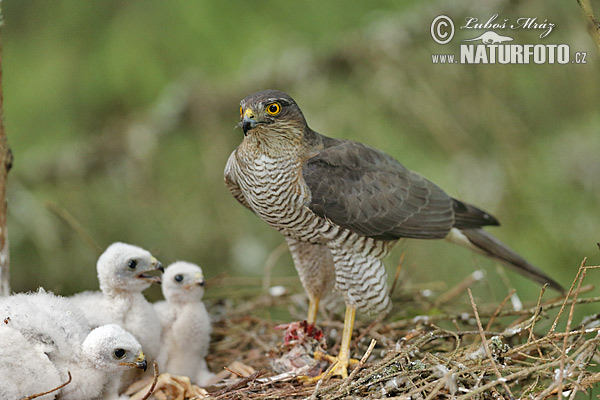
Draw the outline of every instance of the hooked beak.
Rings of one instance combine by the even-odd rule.
[[[160,276],[156,276],[147,274],[145,272],[141,272],[141,273],[137,275],[137,278],[143,279],[153,283],[161,284],[161,280]],[[154,266],[154,270],[158,270],[159,271],[164,272],[164,268],[161,263],[157,259],[153,257],[151,260],[151,265]]]
[[[186,290],[197,286],[204,287],[206,283],[202,274],[198,273],[196,273],[194,278],[195,278],[193,282],[188,284],[184,286]]]
[[[256,121],[255,116],[251,108],[247,108],[244,113],[242,120],[241,126],[245,136],[246,136],[248,131],[255,128],[258,124],[257,119]]]
[[[137,368],[142,369],[145,371],[147,370],[147,361],[143,352],[140,352],[134,362],[126,363],[128,362],[120,363],[120,365],[125,366],[133,367]]]

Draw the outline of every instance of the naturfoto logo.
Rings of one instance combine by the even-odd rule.
[[[540,43],[540,39],[545,39],[554,31],[555,23],[536,17],[520,17],[512,20],[507,18],[500,19],[498,14],[494,14],[488,18],[481,20],[479,18],[470,16],[465,18],[465,24],[459,27],[462,30],[473,30],[472,36],[461,40],[460,49],[460,54],[432,54],[432,63],[437,64],[566,64],[572,63],[585,64],[587,54],[583,52],[571,52],[569,44],[559,43]],[[453,19],[445,15],[439,15],[433,20],[430,28],[433,40],[440,45],[445,45],[451,42],[455,35],[456,28]],[[510,31],[523,30],[534,31],[538,37],[528,43],[516,43]],[[528,35],[518,35],[519,39]]]

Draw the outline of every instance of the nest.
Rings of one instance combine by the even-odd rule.
[[[390,322],[381,318],[372,322],[356,321],[351,353],[363,355],[346,380],[329,376],[332,365],[319,361],[302,365],[289,363],[289,370],[280,370],[294,353],[294,360],[313,360],[313,349],[323,350],[330,343],[330,354],[337,354],[342,324],[338,316],[321,322],[322,332],[301,322],[288,325],[285,333],[277,329],[277,321],[259,316],[260,310],[287,309],[291,316],[304,313],[302,296],[282,294],[252,296],[246,293],[242,299],[214,300],[211,308],[217,312],[210,354],[207,360],[213,371],[222,370],[219,383],[205,389],[192,385],[188,378],[155,373],[154,382],[136,382],[137,392],[132,399],[188,400],[195,399],[408,399],[488,399],[519,398],[544,399],[557,396],[574,399],[578,393],[588,393],[600,379],[600,372],[594,372],[600,338],[600,313],[584,318],[576,326],[573,322],[574,313],[580,305],[600,302],[600,297],[583,297],[593,287],[583,285],[587,271],[600,266],[586,266],[584,260],[567,294],[550,300],[544,300],[545,287],[541,290],[536,304],[520,309],[514,307],[515,291],[511,290],[504,300],[494,306],[476,304],[468,286],[476,279],[472,276],[437,299],[445,302],[467,291],[469,308],[459,313],[426,313],[432,309],[422,309],[424,315]],[[325,373],[321,378],[307,382],[307,372],[316,368]],[[407,302],[418,297],[417,293],[403,290]],[[298,328],[308,333],[305,338],[298,334]],[[290,326],[297,330],[290,335]],[[226,287],[231,288],[231,278]]]
[[[449,398],[472,399],[509,398],[543,399],[560,394],[572,400],[578,393],[587,392],[600,380],[600,373],[594,371],[596,352],[600,339],[600,315],[589,316],[576,326],[573,322],[574,311],[583,304],[598,303],[600,298],[581,296],[592,288],[583,284],[586,272],[599,266],[585,267],[585,259],[568,293],[564,296],[544,301],[542,288],[537,303],[519,310],[509,306],[516,295],[512,290],[504,300],[492,308],[488,305],[478,306],[467,288],[470,308],[461,313],[432,315],[389,322],[378,319],[373,322],[356,321],[352,353],[363,355],[346,380],[327,376],[309,383],[300,377],[302,368],[286,372],[274,371],[275,360],[280,360],[290,348],[282,345],[284,334],[274,328],[278,325],[272,319],[249,315],[249,311],[276,307],[289,309],[292,315],[303,312],[293,295],[276,297],[263,295],[234,304],[213,304],[223,309],[215,324],[209,364],[214,371],[224,367],[228,377],[202,394],[188,395],[179,393],[177,397],[159,397],[185,399],[328,399],[365,398],[428,399]],[[326,336],[333,345],[329,352],[336,355],[342,324],[335,319],[320,323]],[[537,323],[544,318],[552,323],[541,332]],[[464,293],[464,284],[448,292]],[[557,313],[553,320],[547,316],[553,312]],[[415,293],[404,293],[409,297]]]

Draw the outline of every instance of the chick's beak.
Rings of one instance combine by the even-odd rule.
[[[138,278],[146,280],[153,283],[161,284],[161,280],[160,276],[151,275],[144,272],[142,272],[137,275]],[[157,270],[162,272],[163,274],[164,270],[164,269],[161,263],[154,257],[152,257],[150,263],[151,267],[155,267],[152,269],[149,270],[151,271]]]
[[[258,125],[258,123],[252,110],[249,106],[245,111],[243,115],[242,122],[242,129],[244,133],[246,136],[248,131],[254,128]]]
[[[164,268],[162,264],[158,261],[157,260],[156,270],[158,270],[164,273]]]
[[[142,369],[145,371],[147,370],[147,361],[143,352],[140,351],[134,362],[126,362],[120,363],[120,365],[133,367],[137,368]]]
[[[141,361],[135,363],[137,368],[142,369],[143,369],[144,373],[147,369],[147,360],[145,359]]]
[[[155,267],[156,270],[161,270],[159,271],[164,272],[164,268],[162,264],[159,260],[154,257],[152,257],[151,260],[151,265]]]

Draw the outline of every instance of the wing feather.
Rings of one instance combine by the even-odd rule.
[[[454,213],[453,200],[441,189],[420,175],[408,170],[393,158],[380,151],[360,143],[323,137],[324,148],[306,162],[303,168],[303,177],[311,193],[311,202],[309,206],[313,212],[357,233],[374,238],[390,240],[402,237],[421,238],[444,238],[454,224]]]

